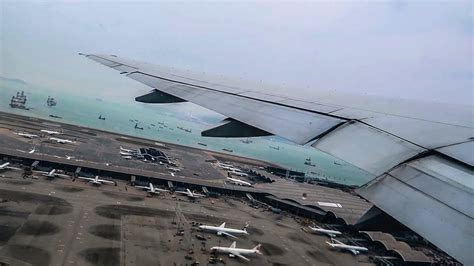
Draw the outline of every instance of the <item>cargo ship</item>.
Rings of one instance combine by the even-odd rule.
[[[57,104],[57,103],[53,97],[48,96],[46,103],[47,103],[47,106],[52,107],[52,106],[56,106]]]
[[[26,104],[27,98],[23,91],[20,92],[22,93],[18,92],[17,91],[16,95],[12,96],[10,104],[10,107],[28,110],[30,109],[26,107]]]

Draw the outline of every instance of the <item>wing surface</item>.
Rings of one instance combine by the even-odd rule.
[[[299,144],[306,144],[316,140],[312,146],[352,164],[376,176],[380,175],[391,168],[424,152],[433,151],[444,154],[472,166],[473,155],[465,152],[472,146],[474,122],[471,106],[460,106],[433,104],[403,100],[392,100],[383,98],[359,97],[351,95],[343,95],[321,91],[313,91],[303,95],[297,91],[287,91],[259,84],[252,84],[215,77],[148,64],[108,55],[85,55],[86,57],[116,70],[129,77],[153,88],[151,92],[135,99],[150,103],[163,103],[189,101],[227,116],[226,120],[212,128],[203,132],[204,136],[231,137],[248,137],[275,134]]]

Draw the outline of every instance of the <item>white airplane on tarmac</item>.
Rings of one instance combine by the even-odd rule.
[[[238,238],[232,234],[244,234],[249,235],[246,229],[248,226],[248,224],[242,229],[227,228],[225,227],[226,223],[225,222],[218,226],[201,225],[198,227],[204,230],[216,232],[218,236],[223,235],[225,235],[234,238]]]
[[[136,152],[135,150],[123,148],[124,147],[120,146],[120,150],[123,152],[131,153]]]
[[[351,252],[355,255],[359,254],[361,252],[366,252],[369,250],[365,247],[357,246],[344,244],[344,243],[333,238],[331,238],[331,242],[326,241],[327,244],[334,248],[342,250],[347,250]]]
[[[52,169],[52,170],[48,172],[46,171],[36,171],[36,170],[32,172],[39,173],[40,173],[40,174],[49,178],[62,177],[71,177],[68,175],[64,174],[56,173],[57,170],[56,169]]]
[[[217,165],[220,167],[235,167],[232,165],[219,162],[217,162]]]
[[[245,261],[249,261],[251,260],[244,256],[243,255],[259,254],[262,255],[262,254],[259,249],[261,246],[261,244],[259,244],[253,248],[252,249],[248,249],[236,248],[236,241],[234,241],[231,245],[230,247],[219,247],[219,246],[211,248],[211,252],[227,253],[230,257],[238,257],[245,260]]]
[[[50,135],[59,135],[63,133],[58,131],[46,130],[44,129],[39,131]]]
[[[49,140],[52,141],[57,142],[55,143],[65,144],[69,144],[74,143],[76,142],[71,140],[65,139],[63,139],[54,137],[50,137]]]
[[[173,167],[168,167],[168,171],[169,170],[173,172],[180,172],[181,170],[181,169]]]
[[[23,137],[31,139],[39,137],[39,136],[35,134],[25,133],[14,133],[16,134]]]
[[[231,183],[236,185],[245,186],[253,187],[254,186],[250,183],[239,179],[228,177],[227,178],[227,182]]]
[[[320,233],[325,234],[332,238],[338,236],[336,235],[341,235],[341,232],[336,230],[325,229],[318,226],[312,227],[313,226],[308,226],[312,231]]]
[[[201,194],[195,193],[194,194],[191,190],[187,189],[185,190],[187,191],[174,191],[178,193],[184,194],[189,197],[192,198],[199,198],[204,197],[206,196]]]
[[[132,156],[133,154],[128,152],[120,151],[120,155],[123,156]]]
[[[134,186],[137,188],[141,188],[146,189],[148,193],[153,194],[160,194],[162,192],[169,192],[169,190],[159,188],[155,187],[150,181],[149,186]]]
[[[78,176],[77,178],[81,179],[86,180],[90,183],[94,185],[101,185],[102,183],[113,184],[117,184],[113,181],[103,179],[99,179],[99,176],[95,176],[95,178],[85,177]]]
[[[11,164],[8,162],[6,162],[0,165],[0,171],[7,170],[23,170],[20,168],[9,166]]]
[[[228,171],[229,174],[234,175],[235,175],[243,177],[247,177],[249,175],[245,173],[240,171],[234,170],[230,171]]]
[[[223,166],[219,165],[219,167],[225,170],[232,171],[241,171],[241,169],[231,166]]]

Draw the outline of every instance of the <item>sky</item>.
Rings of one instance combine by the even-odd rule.
[[[319,89],[402,98],[469,104],[473,102],[473,7],[471,1],[349,1],[276,2],[268,1],[187,1],[173,2],[147,1],[20,1],[0,0],[0,76],[22,79],[29,83],[78,94],[94,94],[123,102],[132,102],[134,97],[146,93],[150,88],[118,74],[114,71],[78,55],[79,52],[113,54],[146,62],[271,84],[306,93]],[[207,112],[191,104],[181,106],[185,112]]]

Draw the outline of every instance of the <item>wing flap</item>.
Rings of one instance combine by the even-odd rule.
[[[224,231],[220,231],[220,233],[233,238],[237,239],[238,237],[235,236],[229,233]]]
[[[312,146],[336,157],[346,161],[375,175],[380,175],[385,171],[418,154],[424,150],[423,148],[367,125],[357,122],[352,123],[347,123],[334,130],[327,135],[315,142]]]
[[[231,254],[242,259],[246,261],[250,261],[250,259],[248,259],[248,258],[244,256],[239,253],[235,252],[231,252]]]

